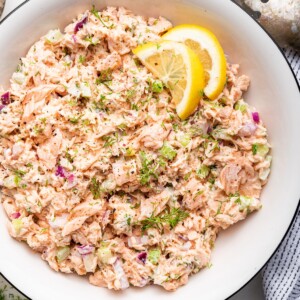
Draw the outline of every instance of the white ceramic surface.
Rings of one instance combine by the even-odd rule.
[[[56,273],[24,244],[19,243],[9,237],[5,227],[6,218],[4,212],[0,208],[0,270],[10,281],[31,298],[35,300],[96,299],[115,299],[124,298],[149,300],[155,297],[162,299],[225,299],[241,287],[260,269],[272,254],[282,239],[290,224],[297,206],[300,193],[300,186],[298,182],[300,175],[300,141],[298,133],[300,126],[300,110],[299,91],[294,78],[287,64],[279,50],[261,28],[244,12],[230,1],[210,0],[113,0],[97,2],[99,8],[109,5],[123,5],[140,14],[156,16],[163,15],[177,24],[184,23],[194,23],[206,26],[216,33],[228,55],[229,61],[238,62],[242,65],[242,71],[252,78],[251,88],[245,97],[251,104],[256,106],[267,126],[273,148],[274,161],[270,181],[262,194],[263,210],[250,216],[246,222],[242,222],[221,234],[216,244],[212,259],[213,267],[192,277],[187,285],[181,288],[175,293],[168,293],[157,287],[149,287],[141,289],[130,289],[121,293],[116,293],[89,285],[86,279],[73,275],[65,275]],[[25,54],[31,44],[49,29],[66,26],[76,14],[92,6],[91,0],[52,0],[46,1],[30,0],[0,25],[0,81],[4,86],[8,84],[8,80],[17,65],[19,57]]]

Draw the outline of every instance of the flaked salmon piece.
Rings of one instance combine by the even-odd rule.
[[[62,142],[63,138],[62,134],[60,130],[56,130],[55,132],[54,130],[53,136],[49,139],[37,149],[37,154],[39,159],[46,165],[49,170],[53,170],[57,162],[57,157],[61,149]]]
[[[121,56],[116,52],[112,52],[112,53],[108,55],[103,59],[99,60],[98,64],[96,66],[97,71],[101,72],[104,71],[111,72],[111,71],[120,67],[122,63]]]
[[[137,176],[137,169],[135,160],[124,161],[120,160],[119,160],[112,165],[113,172],[117,185],[121,186],[126,183],[129,182],[135,181]]]
[[[28,91],[27,92],[22,102],[23,105],[25,105],[29,102],[33,101],[34,102],[38,102],[42,100],[47,98],[56,88],[58,86],[54,85],[51,85],[42,85],[35,87]]]
[[[153,124],[144,127],[139,136],[138,139],[146,148],[158,149],[162,147],[163,146],[163,142],[166,138],[170,132],[171,128],[171,124],[166,124],[166,127],[164,128],[159,124]]]
[[[222,170],[220,174],[220,181],[223,187],[226,194],[233,194],[237,192],[240,186],[240,183],[242,179],[240,174],[239,174],[242,169],[241,165],[238,164],[233,162],[226,165]]]
[[[62,235],[65,236],[79,229],[86,220],[88,218],[98,213],[101,213],[101,209],[103,208],[103,201],[97,200],[90,200],[92,201],[87,201],[80,204],[75,207],[70,214],[68,218],[68,221],[64,227],[62,231]]]

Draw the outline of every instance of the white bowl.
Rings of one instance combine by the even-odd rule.
[[[209,0],[110,0],[101,2],[102,7],[108,5],[125,6],[137,13],[152,16],[163,15],[175,23],[193,23],[207,26],[218,36],[230,61],[242,64],[242,72],[250,75],[252,82],[250,90],[245,98],[258,109],[268,129],[270,140],[273,147],[274,160],[270,180],[262,195],[263,210],[253,214],[245,221],[220,234],[212,258],[213,267],[191,277],[188,284],[174,293],[168,293],[157,287],[148,287],[141,289],[131,288],[121,293],[116,293],[90,285],[86,278],[73,275],[65,275],[54,272],[48,266],[38,255],[33,253],[25,244],[21,244],[9,237],[5,226],[6,220],[4,212],[0,208],[0,234],[1,238],[0,257],[0,270],[14,285],[31,298],[40,300],[81,299],[116,299],[124,297],[132,299],[175,299],[225,299],[239,289],[258,272],[274,252],[283,238],[290,225],[296,210],[300,193],[300,139],[298,133],[300,126],[300,106],[299,91],[292,73],[281,52],[259,25],[231,1]],[[69,23],[76,14],[92,7],[91,0],[53,0],[49,1],[29,0],[0,25],[0,82],[6,84],[18,63],[18,58],[25,55],[30,45],[50,29],[58,27],[62,28]]]

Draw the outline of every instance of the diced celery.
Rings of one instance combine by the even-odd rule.
[[[110,179],[106,179],[106,180],[102,182],[101,186],[101,190],[105,191],[109,191],[114,190],[116,186],[116,182],[114,180]]]
[[[9,189],[12,189],[17,187],[16,176],[14,175],[12,175],[8,177],[3,180],[3,186]]]
[[[189,142],[190,144],[191,138],[189,134],[183,134],[179,139],[180,144],[184,147],[188,146]]]
[[[243,113],[247,111],[247,106],[244,101],[240,100],[242,101],[238,101],[235,105],[234,107],[236,111],[237,110],[238,110],[242,112]]]
[[[235,202],[235,203],[239,204],[240,210],[242,211],[249,208],[249,207],[253,202],[253,198],[245,196],[239,196],[239,197]]]
[[[63,261],[69,256],[70,252],[70,248],[67,246],[63,247],[58,248],[56,255],[57,261],[59,263],[61,263]]]
[[[177,154],[176,150],[169,144],[165,142],[163,146],[160,150],[161,155],[165,158],[170,160],[174,159]]]
[[[202,165],[197,171],[197,173],[196,171],[198,177],[200,177],[202,179],[206,178],[208,175],[210,171],[210,168],[208,166],[204,165]]]
[[[13,221],[12,219],[12,224],[16,234],[19,235],[21,230],[23,227],[23,223],[21,219],[14,219]]]
[[[257,143],[252,145],[252,151],[253,155],[256,155],[257,154],[264,157],[265,156],[267,155],[270,149],[269,148],[267,145],[263,144],[262,144]]]
[[[85,268],[86,272],[94,272],[97,265],[97,260],[94,254],[92,252],[91,254],[83,255],[82,258],[83,256],[83,261]]]
[[[21,85],[25,82],[26,78],[26,77],[23,73],[19,72],[15,72],[14,74],[13,72],[12,80],[16,83],[20,85]]]
[[[153,264],[158,264],[159,259],[161,254],[161,250],[159,249],[151,249],[148,254],[148,260]]]
[[[80,97],[81,93],[81,91],[79,87],[77,85],[73,84],[69,87],[68,88],[68,93],[73,96],[76,97]]]
[[[91,90],[89,84],[86,82],[82,83],[81,82],[80,87],[82,97],[84,97],[88,98],[92,96]]]
[[[152,91],[155,93],[161,93],[163,90],[163,85],[162,81],[158,80],[154,80],[152,84]]]
[[[57,30],[53,30],[49,31],[47,35],[46,36],[46,41],[51,44],[55,44],[61,41],[63,37],[63,35],[60,31],[59,29],[55,29]]]
[[[126,149],[126,150],[125,156],[128,157],[136,155],[135,154],[135,150],[133,148],[129,147]]]
[[[98,258],[102,263],[107,264],[109,263],[109,261],[113,256],[112,252],[111,251],[108,246],[107,247],[104,243],[99,249],[98,247],[97,254]]]

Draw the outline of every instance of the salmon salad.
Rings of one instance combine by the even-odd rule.
[[[170,88],[145,67],[131,50],[144,43],[158,41],[173,25],[163,17],[147,17],[136,15],[123,7],[108,7],[100,12],[94,8],[84,12],[62,31],[58,29],[52,30],[31,46],[26,56],[21,59],[7,89],[0,86],[0,176],[1,202],[8,218],[8,231],[13,238],[26,243],[57,272],[72,273],[87,277],[91,284],[120,291],[131,286],[140,287],[156,284],[171,292],[187,283],[189,276],[211,265],[211,254],[218,233],[248,216],[262,207],[260,198],[263,186],[267,183],[272,159],[266,129],[257,110],[245,102],[243,96],[250,84],[249,77],[239,73],[239,65],[226,61],[226,82],[222,91],[214,101],[203,95],[197,107],[187,119],[178,117]]]

